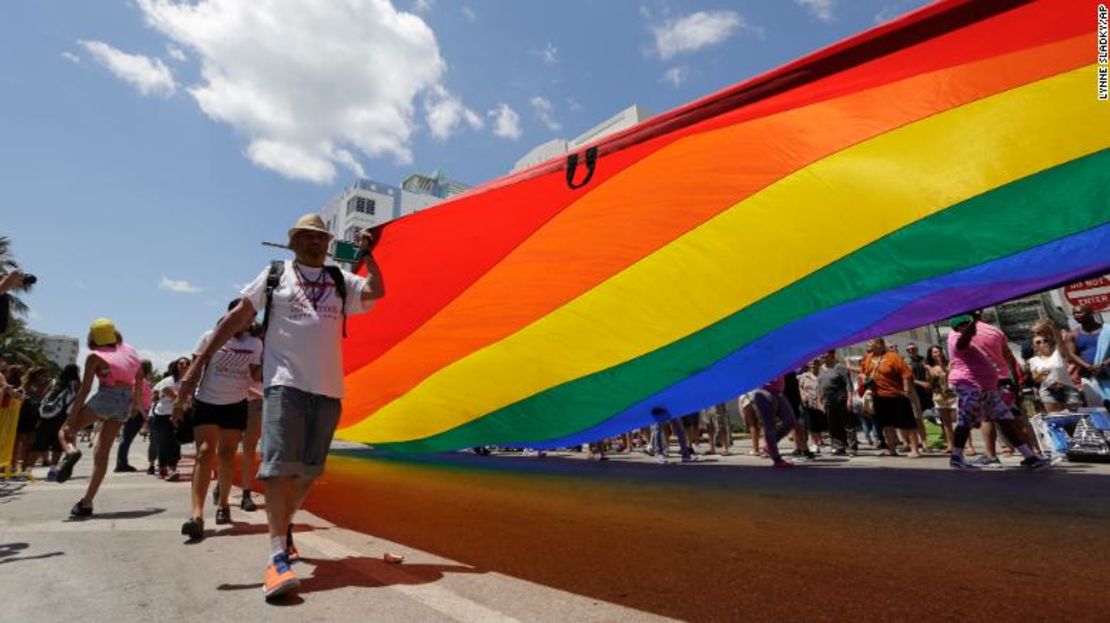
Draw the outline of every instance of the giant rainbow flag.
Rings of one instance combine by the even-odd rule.
[[[652,119],[577,153],[486,184],[439,206],[383,226],[375,255],[384,273],[386,295],[371,313],[352,319],[344,350],[347,395],[338,437],[402,451],[443,451],[484,444],[553,448],[592,441],[650,423],[657,405],[678,416],[738,395],[830,347],[924,324],[958,312],[1110,270],[1110,102],[1098,99],[1097,2],[1090,0],[942,1],[753,79]]]

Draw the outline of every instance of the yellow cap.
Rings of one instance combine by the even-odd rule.
[[[90,332],[94,344],[98,346],[106,346],[115,344],[117,340],[116,335],[117,332],[114,324],[110,319],[100,318],[94,321],[90,327]]]

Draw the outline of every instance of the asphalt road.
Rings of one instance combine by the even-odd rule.
[[[353,447],[337,447],[299,525],[298,546],[309,560],[296,569],[305,582],[299,597],[279,606],[266,605],[259,590],[266,549],[261,513],[234,512],[236,524],[189,546],[177,532],[187,512],[187,483],[165,483],[144,474],[109,475],[97,504],[98,518],[66,522],[67,509],[80,497],[87,458],[72,482],[6,485],[0,500],[0,584],[6,588],[3,620],[130,620],[290,617],[300,620],[523,620],[638,621],[666,617],[689,620],[973,620],[980,618],[1104,620],[1110,574],[1110,467],[1066,464],[1045,473],[1025,473],[1010,458],[1006,469],[972,473],[949,472],[941,459],[823,458],[792,470],[774,470],[752,457],[708,457],[694,465],[655,465],[641,455],[618,455],[601,464],[570,454],[533,458],[463,454],[393,458]],[[407,561],[398,567],[381,561],[385,551],[404,552]]]

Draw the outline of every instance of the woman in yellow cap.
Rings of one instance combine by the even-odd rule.
[[[73,403],[69,417],[58,435],[65,454],[58,468],[57,482],[62,483],[69,479],[76,463],[81,457],[81,453],[73,443],[73,434],[99,419],[102,423],[94,451],[94,465],[84,497],[76,503],[70,514],[75,517],[89,517],[93,510],[92,502],[107,470],[112,446],[122,425],[137,406],[137,397],[133,390],[142,378],[141,361],[137,352],[122,339],[111,320],[101,318],[93,322],[88,335],[87,346],[91,352],[86,359],[80,387]],[[88,399],[94,377],[99,381],[98,391],[92,398]]]

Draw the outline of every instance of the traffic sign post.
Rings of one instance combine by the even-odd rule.
[[[1071,284],[1064,288],[1064,295],[1069,304],[1075,307],[1084,305],[1097,312],[1110,310],[1110,278],[1104,276]]]
[[[359,250],[358,245],[354,243],[345,241],[335,241],[334,256],[335,261],[353,263],[357,261]]]

